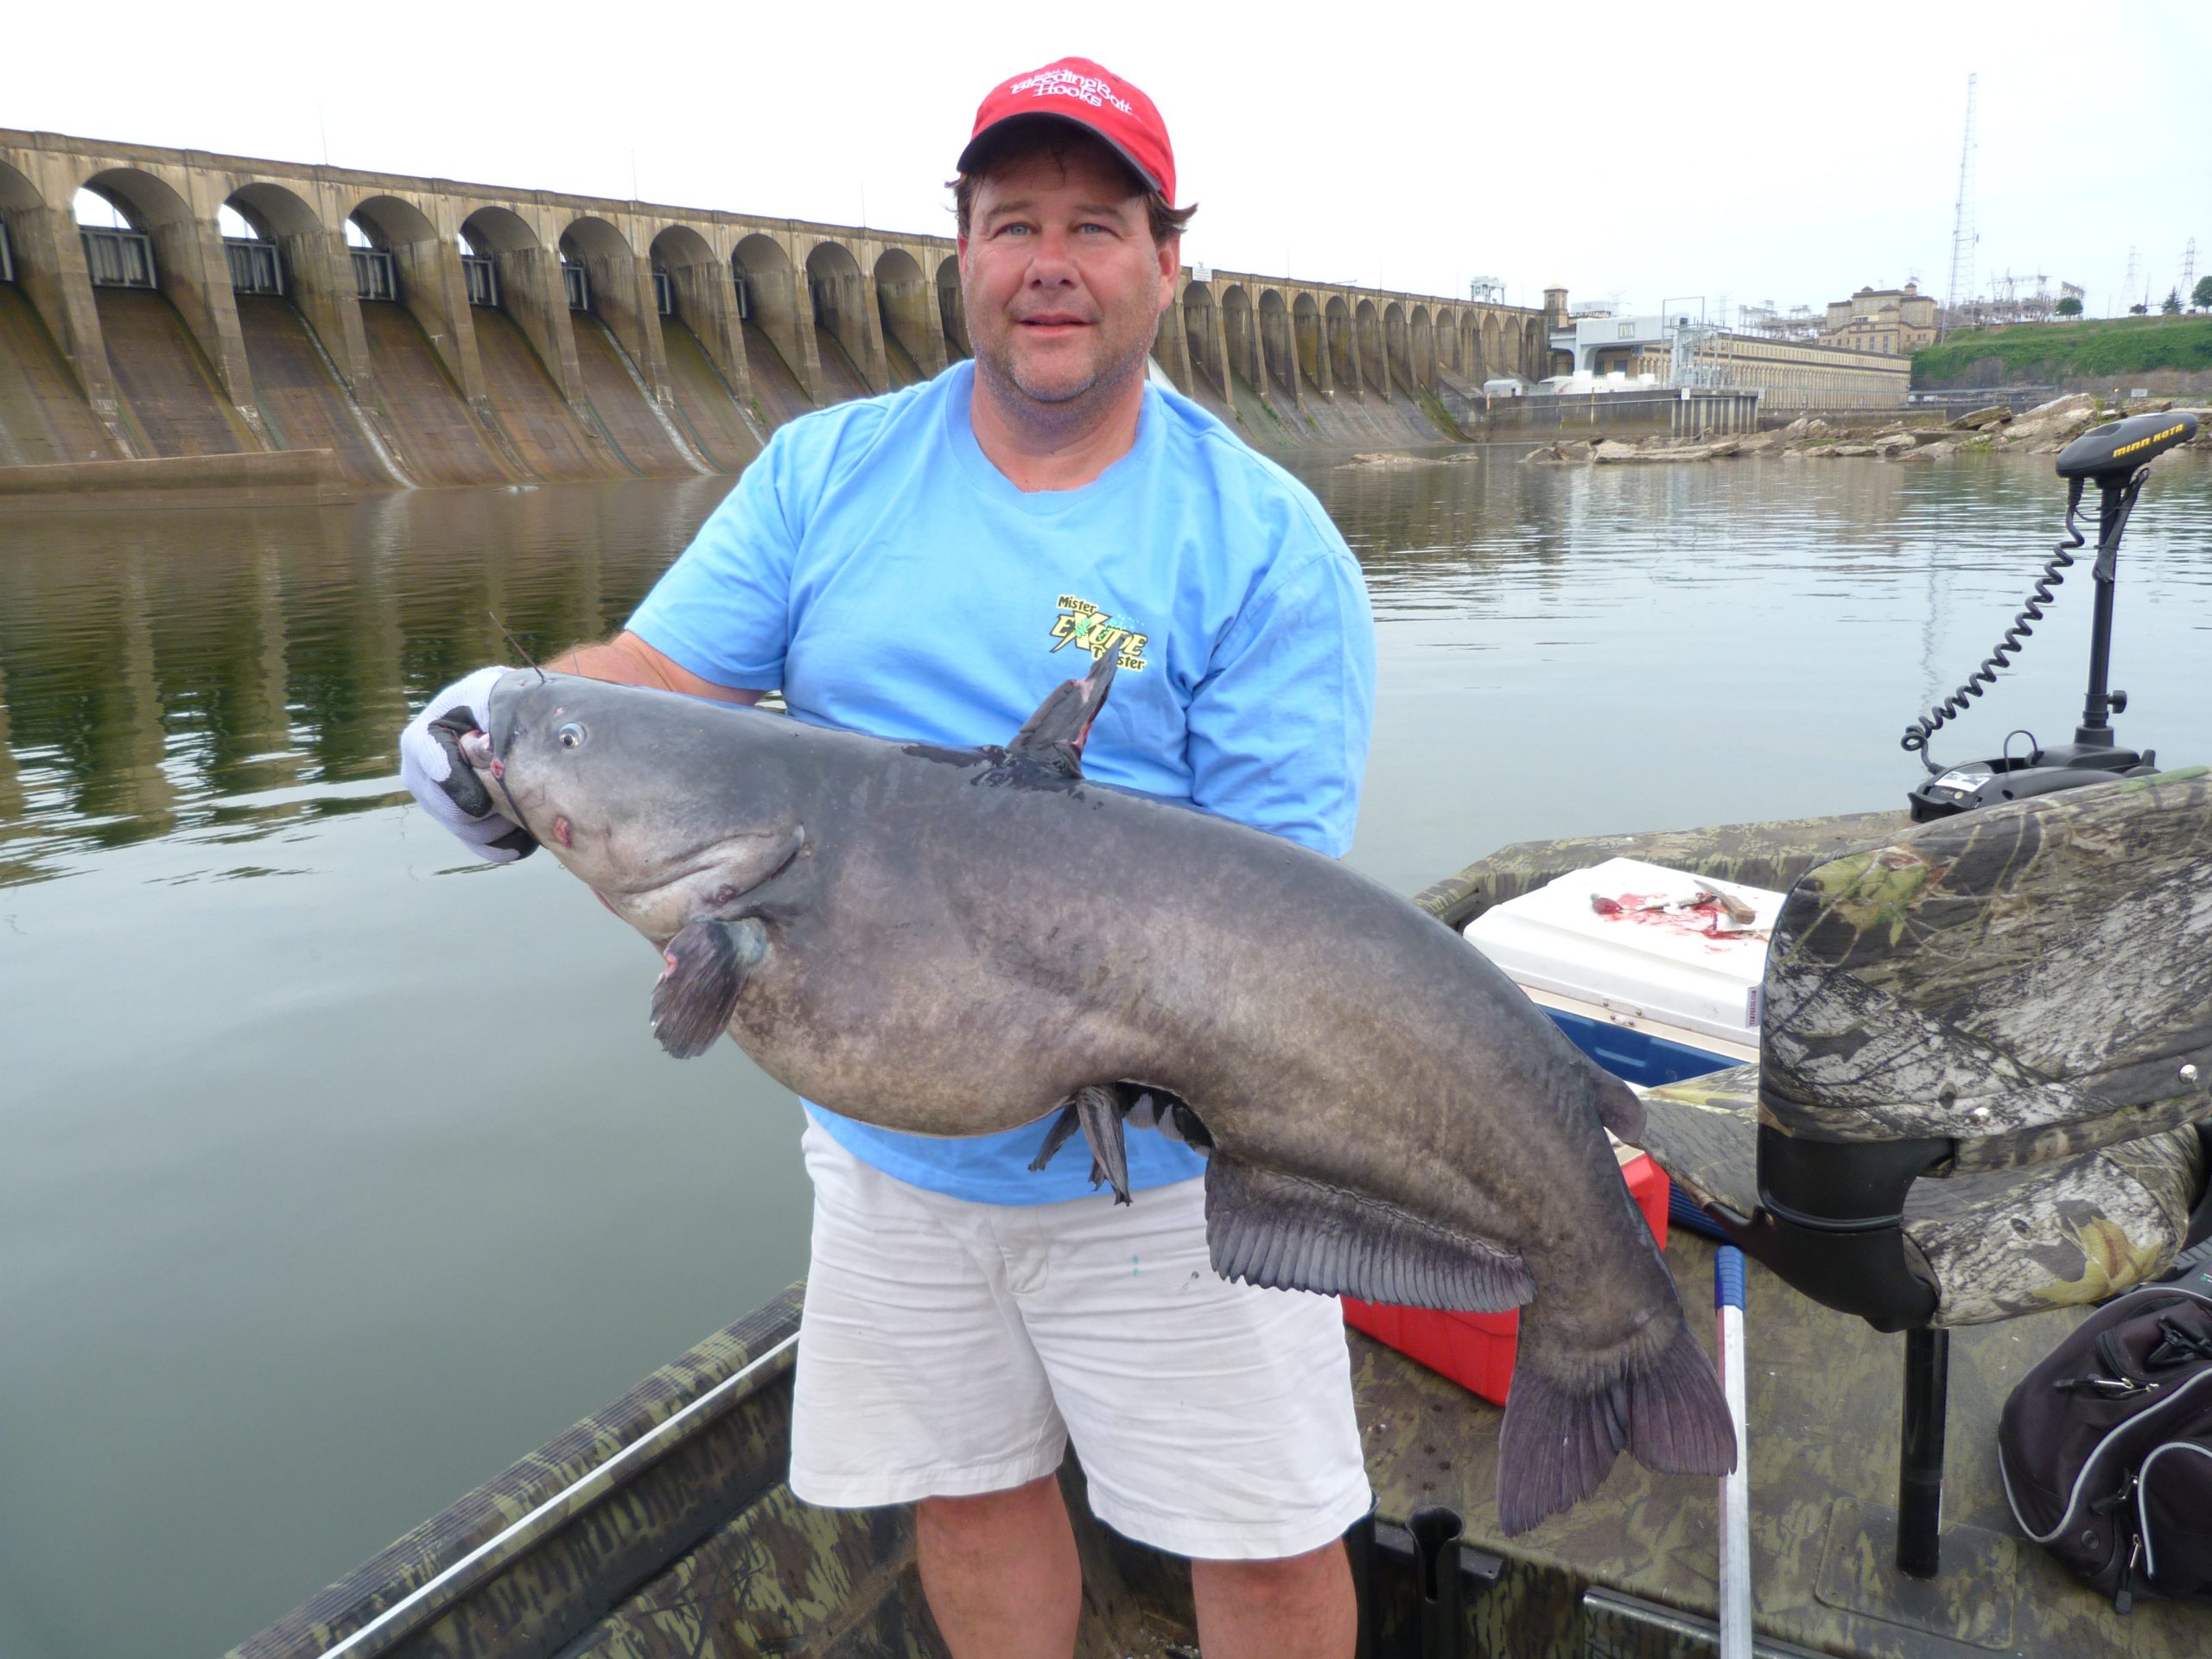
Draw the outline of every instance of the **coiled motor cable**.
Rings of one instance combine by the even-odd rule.
[[[2086,545],[2086,538],[2075,524],[2085,480],[2080,476],[2070,479],[2066,519],[2067,539],[2055,545],[2053,557],[2046,563],[2030,597],[1999,642],[1955,692],[1923,718],[1908,725],[1900,742],[1904,750],[1919,754],[1929,775],[1939,775],[1942,770],[1925,753],[1933,733],[1964,711],[1972,699],[1980,696],[2023,648],[2023,643],[2055,600],[2055,589],[2063,582],[2065,570],[2076,563],[2074,550]]]

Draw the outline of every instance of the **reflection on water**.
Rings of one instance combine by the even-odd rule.
[[[243,850],[281,823],[389,804],[392,733],[413,702],[474,665],[550,652],[614,626],[729,485],[700,480],[651,485],[381,494],[349,506],[64,514],[6,522],[0,542],[0,887],[82,873],[101,850],[166,836]],[[1503,461],[1381,468],[1310,455],[1298,461],[1362,558],[1389,652],[1394,645],[1513,655],[1597,651],[1573,673],[1618,689],[1623,672],[1726,680],[1707,666],[1733,664],[1739,695],[1830,697],[1821,680],[1871,625],[1885,661],[1915,660],[1910,691],[1881,715],[1897,725],[1951,689],[2000,632],[2057,530],[2059,496],[2043,466],[2024,461],[1943,467],[1839,463],[1541,469]],[[2125,561],[2120,654],[2162,640],[2144,626],[2172,584],[2193,588],[2207,509],[2204,468],[2162,472]],[[1496,686],[1518,728],[1542,719],[1548,689],[1525,680]],[[2034,650],[2023,671],[2038,679],[2080,678],[2080,661],[2059,645]],[[1491,732],[1505,707],[1466,708],[1466,735]],[[2054,632],[2085,619],[2087,599],[2068,593]],[[1480,849],[1464,840],[1422,854],[1455,862]],[[251,873],[251,853],[239,850],[227,872]]]
[[[379,494],[348,506],[60,514],[0,523],[0,886],[70,874],[97,850],[175,834],[210,845],[243,845],[289,820],[385,804],[389,790],[341,788],[391,780],[392,734],[410,704],[474,665],[552,650],[616,625],[730,484],[703,479],[645,486]]]
[[[791,1102],[731,1048],[678,1066],[645,1039],[651,955],[543,860],[479,868],[397,795],[391,741],[410,706],[470,667],[552,651],[616,626],[728,486],[699,481],[378,496],[346,508],[90,512],[0,518],[0,1421],[39,1427],[0,1436],[0,1656],[55,1659],[219,1651],[804,1270],[806,1205]],[[1770,461],[1693,467],[1535,469],[1491,453],[1478,462],[1376,470],[1313,455],[1297,461],[1362,557],[1381,626],[1380,716],[1355,863],[1407,892],[1510,840],[1895,805],[1919,773],[1896,737],[1999,637],[2057,534],[2063,499],[2046,463],[2018,457],[1947,466]],[[2120,734],[2177,761],[2212,758],[2212,471],[2190,461],[2154,479],[2122,554],[2113,679],[2133,694]],[[1996,696],[1936,744],[1948,759],[1989,753],[2019,724],[2063,739],[2080,707],[2088,608],[2086,563]]]

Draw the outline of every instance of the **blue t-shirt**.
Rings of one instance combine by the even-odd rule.
[[[1312,493],[1180,394],[1147,385],[1134,448],[1090,484],[1071,491],[1022,493],[983,455],[969,423],[973,365],[963,361],[924,385],[815,413],[781,429],[628,621],[631,631],[708,682],[783,693],[793,717],[822,727],[956,747],[1007,742],[1055,684],[1083,674],[1104,649],[1119,652],[1117,677],[1084,749],[1087,776],[1200,807],[1340,856],[1351,842],[1373,716],[1374,639],[1371,612],[1357,562]],[[1042,1173],[1028,1171],[1045,1124],[958,1140],[908,1135],[863,1124],[808,1103],[819,1126],[864,1161],[914,1185],[985,1202],[1033,1205],[1089,1193],[1090,1160],[1078,1136]],[[1162,1135],[1128,1136],[1130,1185],[1143,1189],[1198,1174],[1198,1155]]]

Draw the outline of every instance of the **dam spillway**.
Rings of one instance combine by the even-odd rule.
[[[821,407],[916,383],[969,352],[951,238],[194,152],[0,128],[0,494],[95,487],[142,470],[184,484],[199,476],[337,490],[683,475],[741,470],[776,427]],[[1154,352],[1173,381],[1262,448],[1425,442],[1458,435],[1452,417],[1495,374],[1537,378],[1551,370],[1546,314],[1525,308],[1185,266]],[[79,227],[73,203],[87,189],[115,207],[118,226]]]

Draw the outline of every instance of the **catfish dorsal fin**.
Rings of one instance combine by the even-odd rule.
[[[1116,667],[1116,652],[1110,649],[1100,653],[1089,672],[1082,679],[1066,681],[1055,687],[1020,729],[1007,749],[1008,758],[1028,760],[1074,777],[1081,777],[1081,752],[1094,721],[1105,702]]]

